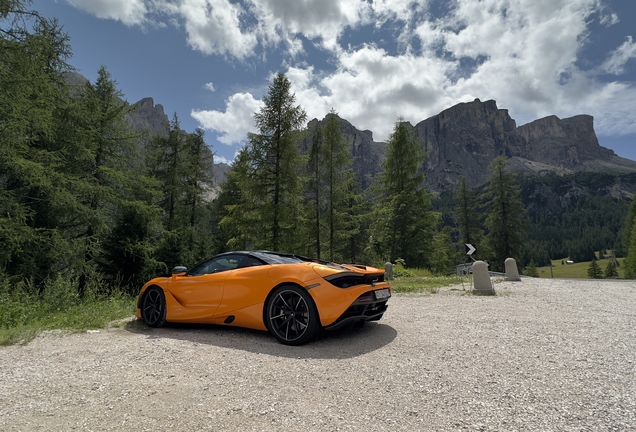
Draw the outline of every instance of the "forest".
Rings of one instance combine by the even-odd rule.
[[[452,274],[457,264],[466,261],[464,243],[477,245],[477,258],[490,261],[492,270],[501,270],[506,257],[515,257],[522,266],[568,256],[583,260],[596,250],[613,249],[625,254],[635,242],[630,231],[635,212],[626,201],[594,196],[580,199],[554,213],[526,212],[530,183],[521,181],[505,168],[505,157],[494,159],[489,182],[477,191],[467,188],[464,181],[453,195],[438,196],[424,190],[423,162],[426,156],[408,125],[398,118],[389,141],[382,173],[366,191],[355,182],[351,157],[334,111],[327,114],[324,121],[308,130],[304,108],[296,104],[285,74],[274,76],[261,110],[254,115],[257,133],[249,134],[222,185],[213,184],[213,153],[200,129],[190,133],[181,130],[177,113],[173,117],[165,137],[134,133],[125,117],[135,107],[128,104],[106,67],[101,67],[96,81],[80,86],[67,84],[65,73],[73,71],[71,43],[59,22],[42,18],[22,0],[0,0],[0,265],[0,276],[9,290],[20,286],[41,294],[60,280],[72,285],[80,298],[88,292],[136,294],[145,280],[169,272],[174,265],[192,266],[215,253],[239,249],[270,249],[334,261],[381,265],[386,261],[402,260],[408,267],[428,268],[433,274]],[[300,138],[310,136],[310,150],[301,154],[297,145]]]

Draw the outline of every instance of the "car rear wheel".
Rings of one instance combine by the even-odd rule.
[[[268,329],[280,343],[290,345],[302,345],[316,338],[320,330],[319,316],[314,302],[306,290],[294,285],[283,285],[274,291],[267,302],[265,314],[265,323]]]
[[[154,286],[147,289],[144,295],[142,303],[141,314],[142,318],[147,325],[151,327],[160,327],[166,322],[166,304],[165,295],[162,289],[156,286]]]

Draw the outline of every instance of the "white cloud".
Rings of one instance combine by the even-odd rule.
[[[94,15],[99,18],[117,20],[129,26],[143,24],[146,20],[147,9],[144,0],[67,0],[68,3],[75,7],[83,10]]]
[[[216,90],[215,86],[214,86],[213,82],[209,82],[203,85],[204,88],[212,92],[215,92]]]
[[[634,43],[631,36],[628,36],[626,41],[623,44],[610,54],[609,58],[601,66],[601,70],[611,74],[618,75],[622,74],[628,61],[632,59],[636,58],[636,43]]]
[[[271,49],[284,50],[285,66],[298,102],[308,113],[309,118],[324,116],[332,107],[358,128],[374,130],[376,139],[386,139],[399,115],[413,124],[457,103],[474,99],[494,99],[521,124],[552,113],[562,117],[585,113],[594,114],[597,131],[605,134],[636,133],[636,88],[633,83],[610,83],[599,80],[599,73],[622,75],[636,56],[636,44],[630,37],[603,60],[583,71],[579,62],[582,51],[590,41],[591,23],[596,20],[606,27],[618,23],[620,17],[609,10],[605,0],[456,0],[444,3],[448,11],[442,16],[431,16],[429,0],[186,0],[66,0],[71,4],[103,18],[117,19],[128,25],[140,24],[163,17],[184,29],[191,49],[232,60],[265,59]],[[260,102],[250,93],[243,92],[230,96],[223,111],[193,111],[192,115],[205,128],[218,132],[224,144],[240,143],[253,128],[253,112],[259,110]],[[312,64],[313,58],[302,57],[307,39],[315,44],[330,61],[331,69],[325,72]],[[386,44],[374,43],[368,25],[393,30],[393,40]],[[363,38],[354,48],[342,46],[341,36],[346,32]],[[207,83],[204,88],[214,92],[214,83]]]
[[[261,101],[257,100],[249,93],[238,93],[229,97],[226,103],[226,108],[224,112],[213,110],[193,110],[190,115],[197,120],[203,128],[221,133],[216,139],[224,144],[231,145],[243,142],[246,138],[247,132],[254,131],[254,120],[253,116],[254,112],[258,111],[262,105]]]
[[[215,154],[214,157],[214,163],[217,164],[222,163],[230,165],[233,162],[226,158]]]
[[[332,50],[336,45],[338,37],[347,26],[354,27],[361,21],[368,8],[368,2],[361,0],[250,0],[251,10],[259,22],[260,35],[265,43],[275,43],[283,42],[297,53],[298,49],[298,41],[297,36],[301,34],[311,40],[321,39],[323,46]]]
[[[605,26],[609,27],[616,24],[620,21],[618,15],[615,13],[609,13],[601,16],[600,23]]]
[[[397,35],[408,45],[402,52],[391,52],[371,43],[355,48],[344,49],[337,44],[337,36],[327,38],[324,47],[335,57],[336,70],[326,73],[307,63],[287,64],[287,74],[298,102],[307,112],[309,118],[322,118],[332,107],[358,128],[373,130],[376,141],[387,138],[398,115],[414,124],[459,102],[494,99],[521,124],[552,114],[564,117],[585,113],[594,115],[597,133],[604,134],[636,133],[636,89],[633,84],[600,82],[594,72],[584,71],[578,67],[579,56],[588,39],[590,18],[603,11],[603,4],[596,0],[456,0],[446,16],[434,18],[424,13],[427,2],[393,1],[383,0],[364,5],[354,2],[330,2],[331,16],[313,1],[268,0],[250,10],[261,19],[259,25],[268,40],[292,40],[296,33],[318,38],[331,31],[334,36],[345,27],[383,20],[400,20],[414,24]],[[628,61],[636,56],[636,46],[630,37],[599,66],[609,73],[622,73]],[[253,125],[246,119],[240,132],[233,122],[216,121],[216,130],[225,132],[224,142],[238,142]],[[229,100],[225,113],[214,112],[218,118],[233,118],[236,109],[234,100]],[[310,22],[302,16],[315,11],[315,22]]]
[[[164,0],[161,9],[164,13],[172,13],[182,20],[188,36],[188,44],[194,49],[206,54],[229,55],[241,59],[251,56],[258,40],[251,29],[243,29],[246,11],[240,4],[226,0],[179,0],[175,3],[170,3]]]

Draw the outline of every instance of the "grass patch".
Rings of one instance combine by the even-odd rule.
[[[46,285],[42,293],[38,293],[31,287],[24,285],[10,290],[6,285],[0,288],[0,345],[4,346],[17,343],[27,343],[44,331],[57,329],[69,332],[81,332],[91,329],[103,328],[113,321],[129,317],[135,313],[136,301],[134,297],[117,292],[107,294],[101,293],[96,289],[89,289],[83,299],[79,298],[74,284],[58,280]]]
[[[582,262],[571,264],[565,264],[565,260],[558,260],[552,260],[552,272],[555,278],[581,278],[585,279],[589,278],[587,272],[591,262]],[[540,278],[550,278],[552,277],[549,265],[544,267],[538,267],[537,270]],[[618,270],[619,278],[624,278],[624,268],[623,264],[624,258],[616,258],[620,265],[617,269]],[[604,273],[606,267],[610,260],[608,259],[599,259],[597,262]]]
[[[461,280],[456,276],[442,276],[432,277],[426,270],[410,269],[412,275],[408,276],[399,276],[390,281],[394,293],[422,293],[427,292],[433,294],[438,292],[441,287],[451,286],[461,283]]]

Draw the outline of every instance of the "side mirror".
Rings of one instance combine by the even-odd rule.
[[[178,275],[182,275],[186,273],[187,272],[187,268],[184,266],[177,266],[173,268],[171,272],[172,274],[172,280],[175,281]]]
[[[171,271],[172,274],[179,274],[186,273],[187,271],[187,267],[183,266],[175,266]]]

